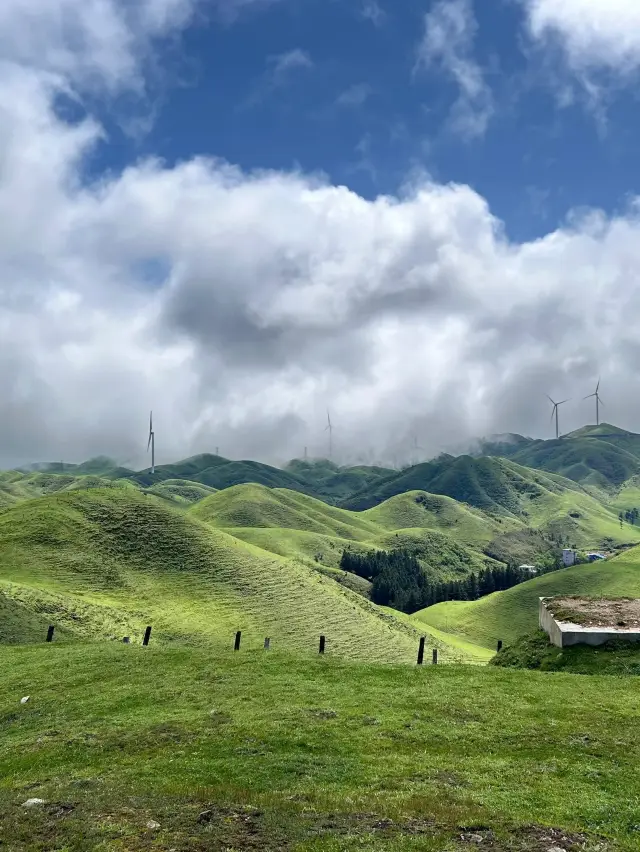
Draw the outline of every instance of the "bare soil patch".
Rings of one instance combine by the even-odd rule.
[[[568,596],[555,598],[547,603],[547,607],[557,620],[569,622],[590,627],[605,627],[625,629],[640,629],[640,600],[627,598],[612,598],[592,599]]]

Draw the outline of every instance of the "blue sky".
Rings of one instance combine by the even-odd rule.
[[[205,6],[186,32],[157,44],[148,98],[96,106],[109,135],[93,162],[94,169],[118,168],[138,157],[155,154],[171,164],[198,155],[221,157],[246,169],[322,171],[333,183],[345,184],[367,198],[397,192],[414,169],[425,169],[436,181],[467,183],[485,197],[514,240],[530,239],[553,230],[573,207],[598,207],[610,212],[623,208],[639,187],[636,161],[640,124],[635,86],[615,85],[603,91],[595,105],[553,52],[541,52],[526,32],[525,8],[516,2],[469,3],[468,13],[475,22],[466,57],[482,75],[491,103],[485,131],[469,135],[452,128],[450,118],[460,89],[441,62],[418,63],[427,15],[440,5],[418,0],[406,0],[401,4],[361,2],[357,0],[284,0],[274,5],[250,7],[230,24]],[[131,127],[127,116],[144,125]]]

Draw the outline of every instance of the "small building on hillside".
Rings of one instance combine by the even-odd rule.
[[[587,559],[591,562],[601,561],[606,559],[605,555],[601,553],[597,552],[593,552],[591,553],[587,553]]]
[[[576,563],[576,551],[572,549],[563,549],[562,554],[562,560],[565,567],[570,567]]]
[[[631,642],[640,642],[640,599],[620,598],[590,598],[575,596],[559,596],[539,599],[539,625],[549,636],[551,643],[561,648],[581,644],[596,646],[601,645],[612,639],[621,639]]]
[[[529,565],[520,565],[519,568],[520,571],[528,573],[529,575],[534,576],[538,574],[538,570],[535,566]]]

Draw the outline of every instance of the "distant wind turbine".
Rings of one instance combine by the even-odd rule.
[[[413,449],[415,453],[413,465],[418,463],[417,459],[419,458],[418,452],[425,450],[418,444],[418,437],[414,433]]]
[[[329,411],[327,409],[327,418],[328,424],[324,431],[329,431],[329,458],[331,461],[333,450],[332,435],[333,429],[330,417]]]
[[[600,405],[604,405],[599,395],[600,379],[598,381],[595,393],[594,393],[583,398],[586,400],[587,399],[595,398],[596,402],[596,426],[599,426],[599,411]]]
[[[555,402],[551,397],[547,395],[547,397],[553,405],[551,416],[551,422],[555,414],[556,428],[556,438],[559,439],[559,425],[558,410],[561,405],[571,400],[567,399],[559,402]]]
[[[155,473],[155,434],[153,429],[152,412],[150,412],[149,433],[147,453],[151,447],[151,474]]]

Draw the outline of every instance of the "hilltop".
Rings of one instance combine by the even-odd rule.
[[[499,439],[480,442],[478,453],[484,456],[500,456],[508,458],[524,466],[540,469],[559,474],[580,483],[609,489],[618,487],[626,480],[640,473],[640,435],[621,429],[610,424],[605,423],[598,426],[587,426],[554,440],[536,440],[513,435],[504,440]]]

